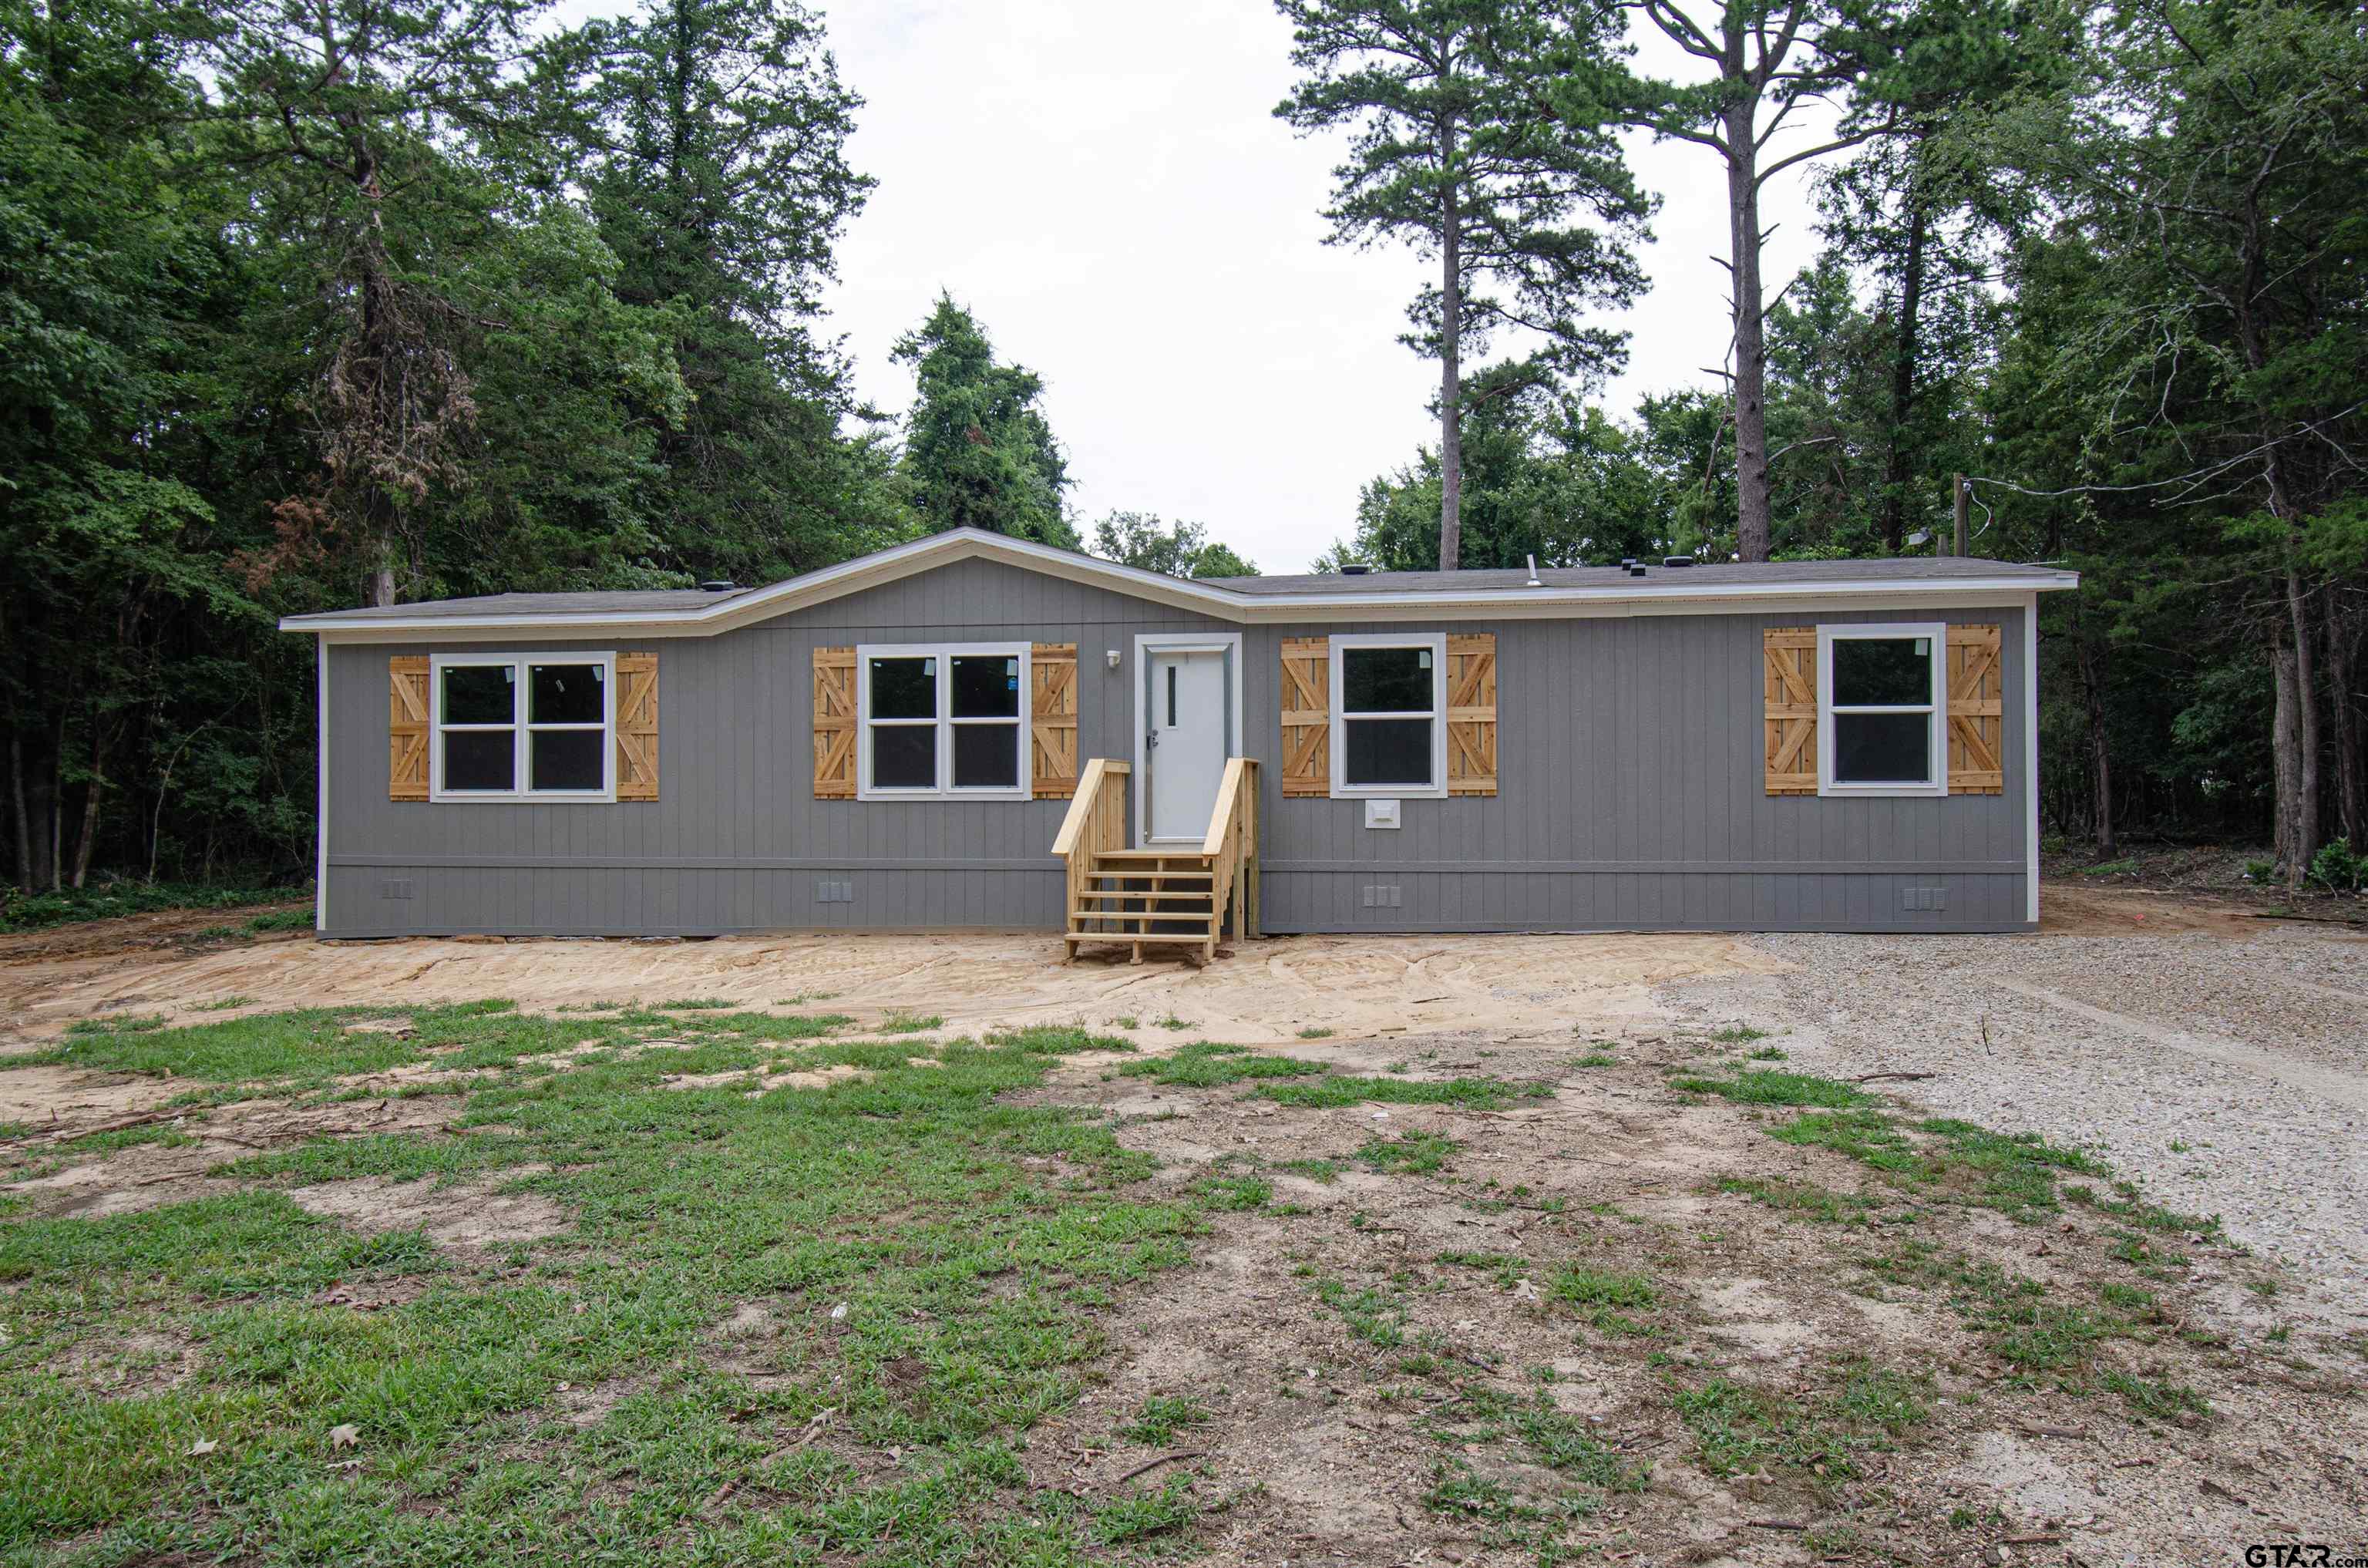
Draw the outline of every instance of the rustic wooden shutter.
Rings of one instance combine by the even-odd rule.
[[[813,653],[813,686],[814,796],[817,799],[854,799],[857,794],[857,653],[853,647],[816,647]]]
[[[1497,725],[1496,636],[1492,634],[1450,635],[1446,641],[1448,708],[1447,722],[1448,787],[1450,795],[1493,796],[1497,793]]]
[[[1771,795],[1816,795],[1818,790],[1817,693],[1817,636],[1814,627],[1767,629],[1764,632],[1764,703],[1765,793]]]
[[[1948,698],[1948,790],[1952,794],[1999,794],[2003,792],[2001,627],[1997,624],[1951,625],[1947,634],[1945,668]]]
[[[620,801],[656,801],[659,797],[659,758],[658,656],[655,652],[621,653],[616,656],[616,798]]]
[[[1330,778],[1329,745],[1329,638],[1283,638],[1281,646],[1281,681],[1280,690],[1282,764],[1281,788],[1283,797],[1328,797]]]
[[[425,655],[390,657],[390,801],[426,801],[429,799],[429,722],[430,660]]]
[[[1031,790],[1036,798],[1071,799],[1076,790],[1079,763],[1078,734],[1077,651],[1076,644],[1031,644],[1030,665]]]

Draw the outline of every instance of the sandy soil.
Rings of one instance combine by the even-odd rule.
[[[1073,1020],[1155,1040],[1179,1034],[1256,1044],[1287,1040],[1312,1027],[1355,1038],[1481,1025],[1513,1032],[1568,1030],[1574,1018],[1656,1017],[1650,988],[1680,978],[1764,970],[1777,964],[1739,937],[1713,935],[1620,935],[1572,937],[1291,937],[1247,943],[1203,970],[1167,961],[1136,966],[1091,955],[1064,967],[1058,940],[1024,932],[1007,936],[806,936],[682,942],[424,939],[369,944],[281,942],[201,952],[118,952],[0,963],[0,1039],[54,1036],[74,1018],[117,1013],[163,1016],[176,1022],[303,1006],[422,1004],[502,996],[531,1010],[573,1004],[720,998],[753,1006],[822,1004],[870,1025],[895,1013],[943,1017],[948,1032]],[[235,997],[238,1008],[194,1012]]]

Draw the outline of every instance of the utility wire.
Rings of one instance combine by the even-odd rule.
[[[2033,490],[2006,479],[1976,475],[1965,475],[1966,484],[1987,483],[2022,495],[2037,498],[2055,498],[2085,494],[2126,494],[2183,484],[2192,485],[2201,483],[2289,441],[2317,433],[2321,429],[2368,407],[2368,400],[2362,400],[2338,413],[2286,435],[2271,438],[2245,452],[2179,476],[2157,481],[2119,485],[2082,484],[2050,490]]]

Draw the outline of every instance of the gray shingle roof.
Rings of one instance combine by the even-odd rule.
[[[1651,559],[1645,576],[1636,577],[1618,566],[1539,569],[1540,585],[1554,589],[1705,585],[1813,585],[1819,583],[1883,581],[1931,582],[1963,578],[2055,577],[2059,569],[1965,557],[1909,557],[1866,560],[1827,560],[1756,563],[1725,562],[1671,568]],[[1519,590],[1528,585],[1528,572],[1520,569],[1304,574],[1200,579],[1210,585],[1249,596],[1397,593],[1412,595],[1447,591]]]
[[[665,590],[511,593],[480,597],[412,602],[382,607],[371,607],[334,612],[339,621],[399,619],[431,611],[439,617],[475,618],[544,615],[555,617],[706,608],[755,590],[744,587],[727,591]]]

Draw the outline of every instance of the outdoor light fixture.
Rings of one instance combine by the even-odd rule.
[[[1108,667],[1114,671],[1121,667],[1121,652],[1117,649],[1108,649],[1105,653]]]

